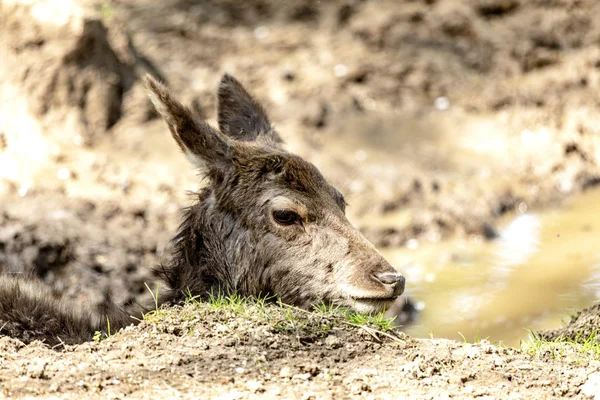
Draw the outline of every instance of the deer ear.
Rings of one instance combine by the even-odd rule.
[[[249,141],[253,141],[259,139],[269,139],[276,144],[281,143],[281,139],[277,133],[272,127],[268,117],[262,105],[251,95],[247,91],[238,80],[229,74],[225,74],[221,79],[218,90],[218,119],[219,127],[222,133],[236,140]]]
[[[219,166],[231,161],[230,153],[231,145],[227,138],[205,122],[194,116],[192,112],[173,97],[167,88],[149,75],[145,75],[145,83],[149,97],[155,108],[166,122],[175,140],[186,156],[198,169],[207,174]]]

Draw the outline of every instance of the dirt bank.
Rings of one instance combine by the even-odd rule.
[[[594,304],[594,305],[575,313],[563,327],[557,329],[541,331],[537,333],[540,337],[546,340],[569,340],[584,343],[594,339],[598,336],[598,332],[600,332],[600,304]]]
[[[0,393],[10,398],[37,396],[60,398],[146,398],[150,397],[238,399],[253,398],[288,398],[311,399],[356,398],[388,399],[491,398],[503,399],[572,397],[584,398],[598,389],[600,361],[589,361],[586,355],[574,353],[560,356],[543,349],[532,355],[511,349],[499,348],[486,342],[471,345],[445,340],[412,339],[404,336],[378,334],[374,325],[363,328],[348,325],[347,320],[334,313],[305,313],[275,306],[260,306],[228,303],[191,305],[150,316],[138,327],[126,330],[98,343],[93,342],[59,352],[34,344],[27,346],[9,338],[0,338]]]

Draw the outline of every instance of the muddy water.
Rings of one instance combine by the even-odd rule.
[[[514,345],[529,337],[529,330],[557,327],[574,312],[593,303],[600,295],[600,190],[593,190],[569,201],[557,209],[541,210],[537,212],[524,212],[501,223],[500,237],[492,241],[477,239],[448,241],[436,244],[423,244],[413,241],[407,247],[382,250],[390,261],[404,271],[408,281],[407,293],[422,310],[418,322],[406,330],[417,337],[445,337],[471,341],[482,338]]]

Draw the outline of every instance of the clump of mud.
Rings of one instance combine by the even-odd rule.
[[[75,7],[65,21],[44,21],[39,14],[44,12],[49,19],[55,10],[46,2],[37,2],[40,4],[5,6],[0,14],[1,51],[4,56],[1,68],[4,84],[10,83],[20,88],[27,97],[30,112],[37,118],[49,120],[53,123],[68,122],[72,130],[64,134],[89,144],[108,130],[120,119],[124,92],[128,91],[136,79],[135,67],[136,55],[126,34],[115,26],[109,31],[101,19]],[[83,15],[75,15],[78,9]]]

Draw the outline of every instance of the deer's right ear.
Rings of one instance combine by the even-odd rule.
[[[231,75],[225,74],[221,79],[218,90],[218,119],[219,127],[222,133],[234,139],[243,141],[266,140],[275,145],[279,145],[282,141],[278,134],[273,128],[265,111],[261,104],[248,92],[238,80]]]
[[[231,161],[230,154],[231,145],[226,137],[221,134],[205,122],[194,116],[190,110],[172,97],[168,89],[149,75],[145,75],[145,83],[149,97],[155,108],[166,122],[175,140],[186,156],[200,171],[206,174]]]

